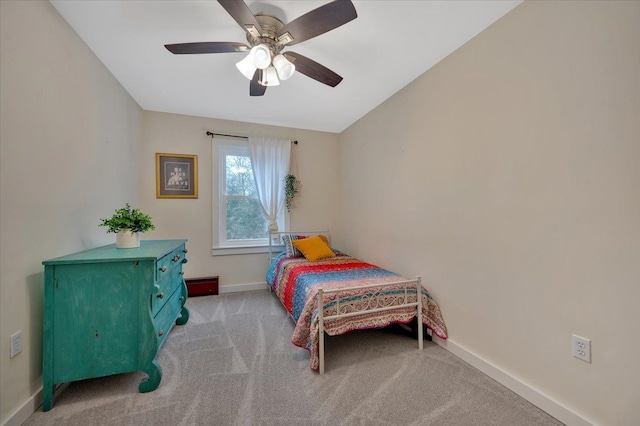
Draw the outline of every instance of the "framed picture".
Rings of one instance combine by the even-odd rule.
[[[156,153],[156,198],[198,198],[198,172],[197,155],[192,155],[161,153]]]

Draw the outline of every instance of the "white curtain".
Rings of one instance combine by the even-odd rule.
[[[249,137],[248,140],[253,173],[256,183],[257,194],[261,204],[263,212],[267,218],[269,223],[268,231],[273,232],[278,232],[277,218],[279,214],[284,208],[285,195],[284,186],[284,179],[288,172],[290,157],[291,145],[290,141],[279,140],[257,137]]]

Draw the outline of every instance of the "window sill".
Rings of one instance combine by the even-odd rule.
[[[269,246],[268,245],[264,246],[247,246],[225,247],[212,247],[212,256],[237,255],[252,254],[256,254],[269,253]],[[272,246],[272,252],[277,254],[285,248],[282,246]]]

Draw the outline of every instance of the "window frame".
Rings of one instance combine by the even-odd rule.
[[[269,238],[258,239],[226,240],[226,200],[230,197],[238,199],[251,198],[244,196],[226,196],[226,159],[227,155],[245,156],[250,157],[249,146],[245,140],[239,141],[225,139],[218,141],[218,147],[212,147],[213,159],[212,164],[217,164],[217,168],[213,168],[212,188],[218,193],[213,195],[214,205],[212,211],[213,246],[212,255],[267,253],[269,248]],[[289,214],[284,208],[278,219],[278,226],[281,231],[288,231],[289,225]]]

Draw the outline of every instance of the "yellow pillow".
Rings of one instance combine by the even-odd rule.
[[[328,238],[324,235],[317,235],[326,245],[330,247],[330,245],[328,241]]]
[[[298,240],[292,242],[295,247],[301,252],[308,261],[315,261],[327,258],[335,257],[335,253],[331,249],[319,236],[315,236]]]

